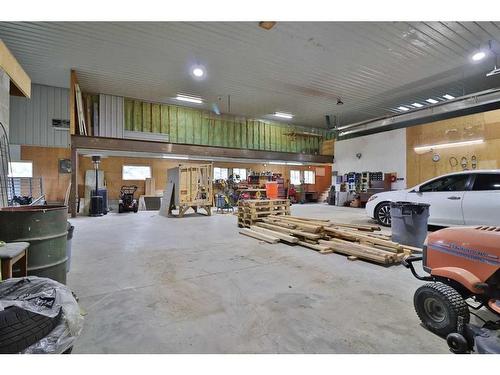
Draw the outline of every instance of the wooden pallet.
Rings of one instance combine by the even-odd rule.
[[[340,223],[322,219],[304,218],[287,215],[269,215],[258,219],[256,223],[249,219],[241,219],[242,224],[249,225],[253,233],[252,237],[261,239],[268,242],[271,237],[273,243],[280,241],[292,245],[298,245],[315,250],[322,254],[337,253],[347,255],[349,260],[353,261],[359,259],[382,264],[392,264],[399,263],[406,257],[421,250],[407,246],[391,241],[390,236],[375,232],[380,231],[380,227],[373,225],[360,225]]]
[[[290,215],[290,201],[287,199],[273,199],[269,200],[243,200],[238,203],[238,226],[249,228],[269,216],[275,216]]]

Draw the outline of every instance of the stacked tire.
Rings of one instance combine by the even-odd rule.
[[[12,354],[19,353],[33,344],[37,342],[49,334],[60,322],[62,314],[62,308],[58,315],[53,318],[31,312],[15,306],[12,306],[0,312],[0,354]]]

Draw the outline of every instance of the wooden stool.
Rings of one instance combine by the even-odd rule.
[[[20,277],[27,276],[27,250],[30,244],[27,242],[20,242],[16,243],[8,243],[5,245],[0,247],[1,273],[2,281],[8,278],[12,278],[13,269],[13,265],[18,262],[20,262]]]

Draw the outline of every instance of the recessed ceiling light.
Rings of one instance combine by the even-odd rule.
[[[472,55],[472,60],[475,61],[479,61],[486,57],[486,53],[482,51],[478,51]]]
[[[178,94],[176,98],[174,99],[181,101],[193,103],[199,104],[203,103],[203,100],[201,98],[197,97],[190,96],[182,94]]]
[[[437,102],[439,101],[431,98],[430,98],[425,100],[428,101],[426,102],[433,104],[439,103]]]
[[[204,66],[200,64],[195,64],[197,65],[191,65],[190,69],[190,73],[193,79],[194,78],[196,80],[200,80],[206,78],[206,70]]]
[[[455,98],[455,97],[449,94],[445,94],[444,96],[443,94],[443,98],[450,100]]]
[[[403,111],[409,111],[409,108],[403,106],[399,106],[398,109],[398,110]]]
[[[192,72],[195,77],[202,77],[204,74],[204,70],[202,68],[198,67],[197,67],[193,69]]]
[[[415,102],[416,103],[412,103],[412,107],[413,106],[417,108],[419,108],[423,107],[423,105],[419,103]]]
[[[293,115],[289,113],[279,112],[275,112],[274,115],[276,117],[288,119],[292,119],[293,117]]]

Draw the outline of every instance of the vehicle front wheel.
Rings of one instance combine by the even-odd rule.
[[[390,227],[391,225],[390,204],[390,202],[383,202],[376,207],[375,212],[375,218],[379,224],[383,226]]]
[[[443,337],[448,335],[457,331],[457,326],[460,316],[464,324],[469,322],[470,317],[468,307],[462,296],[453,288],[440,282],[426,284],[417,289],[414,296],[414,307],[423,325],[431,331]]]

